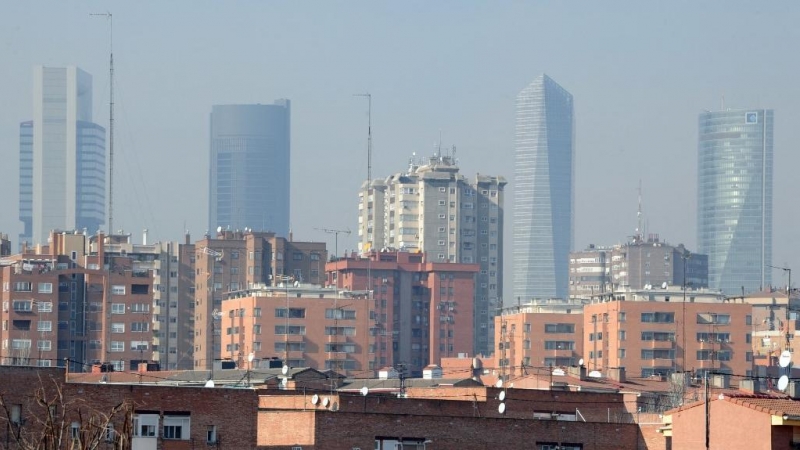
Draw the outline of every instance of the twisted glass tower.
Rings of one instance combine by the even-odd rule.
[[[708,255],[709,287],[720,289],[729,296],[767,288],[771,283],[772,227],[773,124],[773,110],[756,110],[731,110],[700,113],[699,120],[698,162],[698,241],[699,251]]]
[[[568,262],[573,236],[573,185],[574,119],[572,95],[544,73],[518,94],[516,102],[516,135],[513,233],[513,296],[525,300],[535,298],[566,298],[568,294]]]

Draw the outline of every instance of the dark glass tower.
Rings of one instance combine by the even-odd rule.
[[[279,100],[271,105],[217,105],[212,107],[210,134],[209,230],[212,234],[216,228],[239,230],[248,228],[259,231],[272,231],[281,236],[288,236],[290,215],[290,101]]]

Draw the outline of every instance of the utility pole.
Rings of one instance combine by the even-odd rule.
[[[352,234],[349,228],[344,230],[338,229],[318,228],[314,228],[315,230],[322,231],[326,233],[335,235],[335,257],[337,258],[339,257],[338,252],[338,237],[340,233],[348,235]]]
[[[791,268],[785,267],[781,267],[768,265],[770,268],[782,270],[788,274],[788,285],[786,290],[787,300],[786,308],[785,313],[785,350],[790,351],[791,332],[789,328],[790,313],[791,287]]]

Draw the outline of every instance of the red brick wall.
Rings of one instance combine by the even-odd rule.
[[[786,441],[784,446],[774,446],[772,442],[772,434],[771,417],[768,413],[760,412],[725,401],[716,399],[711,401],[710,414],[711,421],[710,448],[715,449],[738,450],[764,450],[777,449],[788,450],[790,439]],[[701,404],[696,407],[672,414],[673,427],[673,449],[683,449],[704,448],[705,442],[705,407]]]

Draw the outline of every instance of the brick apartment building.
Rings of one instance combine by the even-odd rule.
[[[583,354],[583,303],[569,300],[550,299],[534,301],[520,306],[506,308],[501,315],[495,317],[495,341],[498,345],[493,357],[494,367],[502,371],[505,376],[510,377],[521,375],[530,367],[570,366],[577,365]]]
[[[489,388],[480,386],[462,388],[433,383],[427,388],[408,388],[401,399],[395,394],[338,392],[334,389],[286,388],[268,384],[255,388],[207,388],[199,386],[175,386],[172,381],[99,383],[85,374],[75,374],[84,382],[66,381],[63,370],[25,367],[0,367],[0,396],[9,407],[8,412],[0,411],[0,422],[8,420],[8,426],[0,427],[0,442],[11,442],[14,431],[33,438],[43,428],[36,425],[48,416],[48,405],[38,404],[35,389],[46,392],[45,398],[53,399],[55,388],[62,390],[64,402],[53,409],[64,416],[64,436],[71,436],[73,427],[79,432],[85,432],[88,420],[121,405],[121,410],[101,432],[118,443],[125,438],[137,449],[178,449],[201,448],[307,450],[398,449],[430,450],[512,448],[603,450],[637,448],[643,441],[638,427],[625,415],[623,394]],[[101,442],[100,448],[112,448],[113,442]]]
[[[676,286],[687,286],[694,289],[708,287],[708,256],[689,252],[683,245],[673,246],[660,240],[658,235],[652,234],[646,237],[638,235],[625,244],[606,247],[598,247],[591,245],[584,250],[570,253],[569,270],[569,297],[588,298],[599,295],[605,295],[625,289],[641,290],[648,286],[660,286],[664,283]]]
[[[154,362],[168,369],[191,367],[192,334],[191,329],[193,298],[178,285],[179,273],[185,276],[187,269],[181,269],[181,246],[176,243],[132,244],[130,235],[90,236],[75,232],[52,232],[48,246],[23,247],[21,254],[5,257],[0,266],[0,277],[3,283],[0,340],[2,344],[4,361],[21,364],[62,365],[69,359],[73,371],[89,370],[93,364],[109,363],[117,370],[134,370],[140,362]]]
[[[405,364],[413,374],[421,374],[422,369],[429,364],[438,364],[441,358],[473,353],[474,333],[487,333],[487,328],[473,314],[474,287],[479,265],[429,261],[425,254],[396,251],[373,251],[363,256],[353,255],[330,262],[326,266],[328,285],[338,288],[357,291],[368,290],[374,293],[370,303],[370,317],[375,317],[375,330],[370,345],[377,349],[370,367],[376,369],[389,365]]]
[[[194,354],[194,367],[207,369],[211,367],[214,359],[224,354],[219,340],[220,332],[218,321],[224,295],[229,292],[243,290],[259,285],[274,286],[284,282],[294,282],[322,284],[324,267],[327,256],[325,243],[305,242],[294,242],[291,237],[287,239],[270,232],[255,232],[248,229],[244,231],[219,230],[215,239],[208,235],[194,244],[195,255],[194,266],[195,281]]]
[[[692,371],[699,375],[706,371],[729,373],[743,376],[752,374],[752,306],[744,303],[725,302],[705,303],[693,302],[615,301],[594,302],[585,306],[583,314],[584,360],[589,369],[603,372],[613,368],[624,368],[630,376],[666,375],[676,371]]]
[[[375,316],[370,316],[370,299],[365,290],[356,292],[302,285],[298,287],[286,282],[285,286],[259,286],[227,294],[223,301],[220,321],[222,357],[236,362],[239,367],[247,367],[248,356],[251,352],[256,360],[255,366],[260,366],[259,361],[277,358],[283,360],[289,367],[308,367],[321,370],[328,369],[351,376],[371,376],[375,370],[374,363],[381,358],[391,360],[391,347],[380,349],[374,345],[373,341],[376,324]]]

